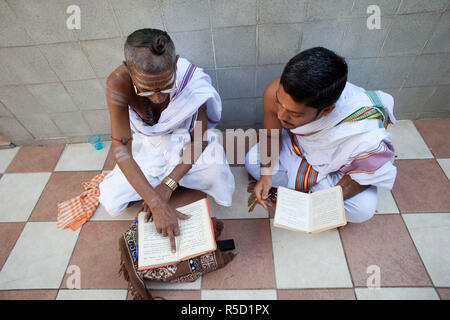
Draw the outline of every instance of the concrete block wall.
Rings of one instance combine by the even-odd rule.
[[[109,138],[109,116],[104,98],[105,78],[123,61],[123,44],[127,35],[139,28],[150,27],[167,30],[174,40],[178,53],[204,69],[211,77],[223,100],[223,114],[220,128],[262,127],[261,98],[265,87],[274,78],[280,76],[285,63],[301,50],[320,45],[335,51],[346,58],[350,68],[349,81],[371,90],[381,89],[393,95],[396,101],[395,112],[398,119],[412,119],[450,116],[448,93],[450,89],[450,0],[171,0],[0,0],[0,132],[17,144],[35,144],[83,142],[94,132]],[[67,7],[74,4],[81,8],[81,30],[70,30],[66,27]],[[366,26],[367,6],[377,4],[381,12],[381,29],[369,30]]]

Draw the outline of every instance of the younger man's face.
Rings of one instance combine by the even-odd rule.
[[[308,106],[303,103],[300,103],[293,100],[289,94],[285,92],[283,86],[280,84],[276,93],[276,102],[278,107],[277,116],[280,121],[282,126],[287,129],[292,129],[309,123],[315,120],[319,117],[322,112],[320,112],[316,109]]]

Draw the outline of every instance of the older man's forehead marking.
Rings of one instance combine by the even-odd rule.
[[[168,82],[166,81],[172,80],[175,74],[173,73],[167,76],[163,77],[153,78],[147,78],[138,76],[134,76],[134,79],[142,83],[148,84],[153,83],[159,83]]]
[[[138,77],[152,79],[167,76],[165,75],[170,76],[173,72],[173,70],[172,69],[168,69],[167,71],[161,72],[157,74],[147,73],[140,72],[136,70],[133,71],[133,75]]]
[[[144,82],[138,80],[140,79],[135,79],[137,80],[135,84],[139,86],[141,88],[143,88],[151,90],[151,89],[164,88],[171,84],[174,80],[174,76],[173,76],[168,80],[164,81],[160,81]]]

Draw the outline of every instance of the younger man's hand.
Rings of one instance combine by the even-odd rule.
[[[260,179],[256,184],[254,190],[254,191],[257,201],[260,205],[264,207],[264,209],[268,210],[268,208],[273,206],[272,200],[268,199],[269,190],[271,189],[272,185],[272,176],[268,175],[262,175]]]

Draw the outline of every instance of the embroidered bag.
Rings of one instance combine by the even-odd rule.
[[[235,254],[231,252],[223,252],[219,249],[188,260],[182,261],[176,264],[141,271],[137,269],[136,249],[137,239],[137,227],[136,222],[133,222],[129,229],[119,238],[119,248],[121,255],[120,269],[119,273],[130,283],[131,291],[134,300],[149,300],[153,299],[148,287],[152,281],[173,282],[192,282],[196,280],[203,274],[219,269],[223,267],[234,258]],[[223,229],[223,222],[213,218],[212,219],[216,241]]]

